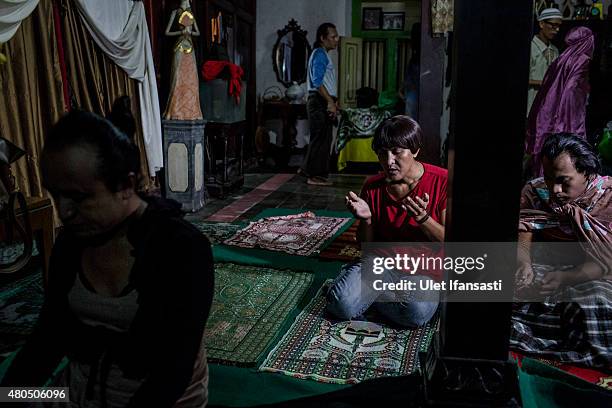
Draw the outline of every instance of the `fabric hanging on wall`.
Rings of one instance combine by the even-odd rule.
[[[26,157],[16,161],[12,166],[18,189],[26,196],[35,197],[43,196],[39,162],[45,136],[50,128],[64,112],[63,84],[56,44],[56,38],[53,22],[53,13],[52,0],[40,0],[38,7],[31,13],[31,17],[24,20],[10,40],[5,44],[3,49],[8,59],[7,63],[0,66],[0,134],[12,143],[26,151]],[[0,13],[4,12],[1,4]]]
[[[431,0],[432,33],[434,35],[444,35],[445,33],[453,31],[454,9],[454,0]]]
[[[39,3],[39,0],[0,0],[0,43],[6,42],[14,36],[23,20],[29,16]]]
[[[163,167],[163,158],[160,110],[154,64],[144,6],[141,1],[108,0],[101,2],[97,0],[75,0],[83,22],[96,43],[102,50],[106,54],[132,78],[138,81],[138,88],[141,119],[150,175],[154,176],[156,171]]]
[[[116,98],[125,95],[129,96],[132,104],[131,108],[132,112],[140,112],[138,81],[132,78],[98,47],[84,24],[74,1],[64,0],[62,6],[63,16],[61,25],[65,48],[65,63],[67,71],[67,80],[70,90],[72,107],[94,112],[103,116],[107,116]],[[151,177],[147,177],[149,169],[140,115],[135,115],[136,129],[134,140],[140,151],[141,165],[141,173],[144,177],[142,188],[148,190],[153,187]]]

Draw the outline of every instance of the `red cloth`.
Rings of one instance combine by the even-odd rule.
[[[361,192],[361,196],[368,204],[372,213],[372,221],[375,242],[404,242],[425,243],[431,241],[415,221],[399,202],[393,199],[388,192],[386,186],[385,176],[381,173],[366,180]],[[424,173],[418,184],[408,195],[413,198],[417,196],[423,197],[426,192],[429,196],[428,212],[431,218],[437,222],[442,224],[442,212],[446,209],[447,195],[447,170],[423,162]],[[445,257],[442,248],[430,246],[426,248],[417,244],[403,247],[392,247],[387,250],[380,250],[381,256],[394,257],[398,254],[404,254],[414,257],[424,256],[431,257]],[[421,273],[431,277],[436,280],[442,280],[442,270],[431,269],[426,273]]]
[[[390,196],[386,188],[385,177],[382,173],[367,179],[362,189],[361,196],[368,204],[372,213],[372,223],[374,227],[374,241],[379,242],[428,242],[429,238],[424,234],[416,222],[401,205]],[[415,188],[408,195],[413,198],[417,196],[422,197],[426,192],[430,199],[428,209],[430,216],[440,224],[442,220],[442,211],[446,209],[447,193],[447,170],[427,163],[422,163],[424,170],[423,176]]]
[[[228,61],[208,61],[203,64],[202,71],[202,75],[205,81],[209,81],[217,78],[223,70],[227,67],[230,74],[229,94],[236,99],[236,103],[240,103],[241,83],[242,77],[244,74],[243,68]]]
[[[612,389],[612,376],[601,371],[590,368],[582,367],[575,365],[567,364],[549,360],[539,359],[535,357],[530,357],[546,364],[548,364],[562,370],[567,373],[571,374],[586,381],[604,387],[602,388]],[[510,351],[510,358],[517,362],[518,366],[522,367],[522,359],[529,356],[513,351]]]

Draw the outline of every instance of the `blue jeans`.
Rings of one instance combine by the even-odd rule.
[[[417,327],[426,324],[432,317],[436,311],[439,303],[437,296],[433,295],[437,300],[426,301],[410,299],[411,291],[402,292],[402,301],[390,302],[383,302],[377,301],[382,293],[375,290],[368,285],[362,285],[361,272],[361,263],[354,263],[343,266],[339,275],[333,283],[327,295],[327,311],[336,317],[344,320],[359,319],[371,306],[383,316],[396,324],[407,327]],[[415,282],[418,288],[418,282],[422,280],[431,280],[431,278],[420,275],[411,275],[401,274],[401,279]],[[398,272],[386,271],[383,279],[388,282],[398,280]]]

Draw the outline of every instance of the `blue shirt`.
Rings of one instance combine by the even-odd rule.
[[[308,66],[308,77],[307,81],[308,87],[308,91],[317,91],[322,84],[331,96],[337,97],[337,82],[335,69],[330,57],[323,47],[317,47],[312,53],[309,59]]]

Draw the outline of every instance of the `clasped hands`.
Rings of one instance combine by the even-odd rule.
[[[542,295],[550,295],[566,285],[570,284],[568,271],[552,271],[545,274],[540,282],[534,282],[535,275],[530,263],[519,262],[519,264],[516,276],[516,284],[518,290],[522,290],[532,286]]]
[[[407,197],[402,201],[402,206],[406,211],[410,213],[417,223],[421,223],[429,217],[427,210],[429,202],[429,196],[426,192],[423,197],[417,197],[414,199]],[[371,211],[367,203],[351,190],[345,198],[347,207],[356,218],[367,220],[371,219],[372,215]]]

